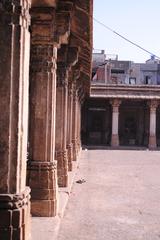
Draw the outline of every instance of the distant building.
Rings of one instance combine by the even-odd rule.
[[[118,84],[124,84],[145,85],[159,85],[160,83],[160,62],[154,58],[153,57],[150,59],[145,62],[147,63],[135,63],[131,61],[126,61],[118,60],[118,58],[116,54],[114,58],[105,59],[106,56],[103,49],[101,53],[93,53],[93,76],[92,81],[95,82],[101,83]]]
[[[126,146],[144,146],[153,149],[160,145],[160,126],[156,123],[160,121],[160,62],[153,56],[144,63],[135,63],[131,61],[126,61],[118,60],[118,56],[114,55],[110,58],[106,55],[104,51],[97,53],[93,53],[93,67],[91,85],[91,91],[90,98],[86,101],[82,112],[83,118],[82,117],[83,140],[85,144],[108,145],[113,147]]]

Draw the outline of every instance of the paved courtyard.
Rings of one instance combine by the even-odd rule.
[[[82,152],[80,163],[67,208],[66,207],[65,215],[61,223],[58,240],[137,240],[160,240],[160,151],[137,151],[121,150],[117,151],[105,150],[87,150]]]

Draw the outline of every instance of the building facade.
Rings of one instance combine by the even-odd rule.
[[[159,81],[160,75],[159,70],[160,62],[153,57],[145,63],[134,63],[130,61],[120,61],[116,58],[112,59],[107,59],[102,62],[98,61],[105,56],[103,51],[97,54],[103,56],[96,59],[96,54],[94,57],[90,98],[87,99],[83,107],[82,122],[84,122],[82,130],[83,144],[111,146],[116,148],[122,146],[147,147],[151,149],[154,149],[160,146],[160,128],[158,124],[160,120],[160,98],[159,94],[160,88]]]
[[[4,0],[0,2],[0,108],[1,112],[0,119],[0,158],[1,162],[0,173],[0,239],[11,240],[26,240],[30,238],[30,213],[34,216],[49,217],[53,217],[57,215],[59,197],[58,194],[58,187],[64,187],[68,186],[68,172],[72,170],[72,161],[76,160],[80,151],[81,146],[80,133],[81,106],[86,95],[89,95],[91,71],[92,45],[92,12],[93,5],[92,0],[83,1],[73,0],[70,1],[56,0],[12,0],[6,1]]]

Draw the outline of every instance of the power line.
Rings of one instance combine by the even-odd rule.
[[[159,57],[153,53],[142,47],[136,43],[130,40],[117,32],[111,28],[106,25],[95,18],[93,18],[93,20],[108,30],[112,32],[124,40],[135,46],[140,49],[148,53],[153,56],[154,56],[160,60],[160,57]]]

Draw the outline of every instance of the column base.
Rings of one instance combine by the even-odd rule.
[[[33,216],[38,217],[55,217],[57,214],[57,199],[55,200],[31,200],[31,212]]]
[[[73,158],[73,144],[71,143],[72,144],[68,144],[67,148],[68,154],[68,171],[72,171],[72,166],[73,168],[72,164]]]
[[[116,135],[112,135],[111,142],[111,146],[114,147],[119,147],[119,137],[116,133]]]
[[[53,217],[57,215],[58,203],[58,195],[57,174],[57,165],[56,161],[52,162],[47,162],[29,161],[28,164],[27,182],[31,188],[31,212],[33,216],[42,217]]]
[[[68,187],[68,157],[67,157],[68,155],[67,150],[63,150],[65,151],[56,151],[57,168],[58,178],[58,186],[61,187]]]
[[[9,240],[29,240],[31,236],[30,235],[30,188],[26,187],[25,191],[20,194],[0,194],[0,239]]]
[[[149,136],[149,147],[148,145],[149,149],[156,149],[157,147],[156,136]]]

